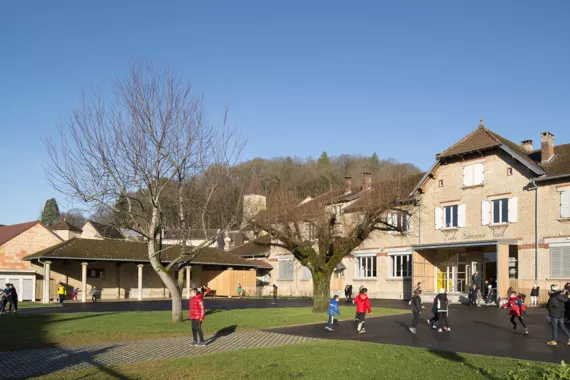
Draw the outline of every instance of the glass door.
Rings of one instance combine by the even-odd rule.
[[[460,293],[467,293],[468,291],[468,285],[469,283],[467,275],[467,265],[463,263],[459,263],[457,267],[456,282],[456,291]]]

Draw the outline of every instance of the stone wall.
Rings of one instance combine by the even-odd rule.
[[[0,270],[27,270],[32,269],[31,263],[21,259],[26,256],[59,243],[62,241],[53,233],[41,224],[37,224],[4,244],[0,248]]]

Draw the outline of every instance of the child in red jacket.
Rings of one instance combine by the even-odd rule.
[[[517,329],[517,324],[515,320],[516,317],[522,326],[523,326],[525,335],[529,334],[528,333],[528,329],[525,323],[522,314],[526,311],[526,307],[521,297],[518,296],[516,292],[513,291],[504,307],[509,309],[510,321],[513,325],[513,330]]]
[[[354,322],[355,328],[357,332],[361,334],[367,331],[362,327],[365,320],[367,310],[369,314],[372,314],[371,308],[370,301],[367,295],[367,289],[363,287],[360,291],[358,296],[353,300],[356,305],[356,314]]]
[[[189,317],[191,321],[192,327],[193,341],[192,346],[197,346],[202,347],[206,346],[204,339],[203,332],[201,328],[205,313],[204,303],[202,294],[198,292],[195,288],[191,290],[191,296],[189,304]],[[201,341],[198,344],[198,335]]]

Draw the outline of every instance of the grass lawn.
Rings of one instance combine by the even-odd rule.
[[[48,304],[44,304],[40,302],[23,301],[19,301],[21,302],[18,302],[18,308],[33,308],[52,307],[59,307],[59,305],[53,302],[52,302]]]
[[[514,379],[541,379],[540,372],[552,365],[530,362],[519,362],[509,359],[444,352],[408,347],[349,341],[325,341],[321,342],[292,345],[268,349],[250,349],[192,357],[158,361],[113,367],[61,373],[46,376],[39,379],[67,380],[76,379],[114,379],[118,378],[139,379],[206,379],[210,380],[249,379],[352,379],[356,380],[379,379],[509,379],[508,371],[515,369],[520,374]]]
[[[106,342],[116,342],[132,340],[150,339],[159,337],[187,335],[191,333],[189,322],[174,324],[170,322],[171,311],[154,311],[152,312],[90,313],[73,313],[30,315],[7,314],[2,316],[3,325],[10,327],[3,329],[0,341],[0,351],[56,346],[75,346]],[[311,307],[293,308],[270,308],[231,310],[210,310],[206,316],[203,327],[205,332],[213,333],[232,326],[239,330],[256,329],[316,322],[326,322],[327,313],[317,314],[312,312]],[[378,316],[407,312],[402,310],[375,308],[373,315]],[[354,307],[347,306],[340,309],[342,318],[353,318]]]

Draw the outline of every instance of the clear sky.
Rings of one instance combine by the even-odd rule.
[[[47,184],[43,168],[46,157],[42,139],[56,132],[56,121],[69,115],[83,88],[109,85],[115,76],[125,74],[129,61],[144,56],[159,64],[170,64],[193,84],[196,93],[203,93],[211,119],[220,120],[225,104],[230,106],[231,119],[249,140],[242,158],[286,156],[318,156],[323,150],[334,156],[344,153],[369,155],[376,151],[380,157],[415,163],[425,171],[433,162],[435,155],[477,127],[481,114],[487,127],[517,142],[532,138],[538,147],[542,130],[554,133],[556,143],[570,143],[570,1],[540,2],[518,1],[240,1],[6,1],[0,7],[0,224],[22,223],[37,218],[46,199],[53,196],[65,207],[67,201]]]

